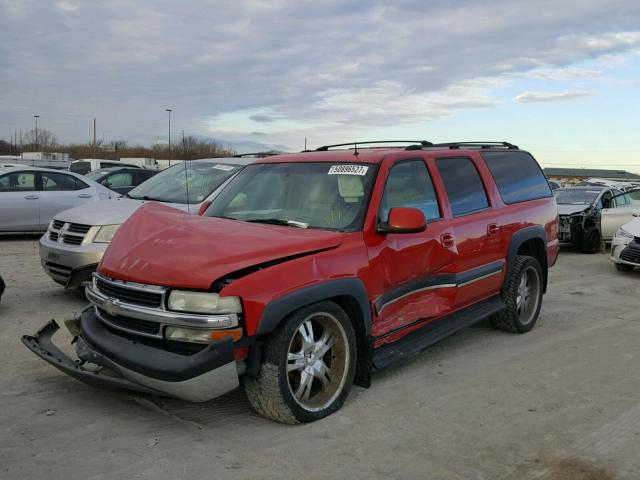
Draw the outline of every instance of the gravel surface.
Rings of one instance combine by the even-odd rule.
[[[181,401],[94,389],[66,376],[29,352],[20,341],[20,335],[34,332],[52,317],[59,321],[83,309],[87,302],[81,293],[64,291],[42,272],[34,237],[0,237],[0,272],[8,286],[0,305],[0,479],[60,478],[69,479],[282,478],[365,478],[469,480],[520,479],[597,480],[640,479],[640,270],[627,275],[616,271],[606,255],[585,255],[566,249],[553,269],[538,326],[525,336],[496,331],[485,322],[443,341],[408,362],[374,375],[371,389],[354,388],[342,411],[318,423],[291,427],[277,424],[253,414],[241,389],[206,404],[189,404]],[[70,337],[66,330],[55,336],[67,352]]]

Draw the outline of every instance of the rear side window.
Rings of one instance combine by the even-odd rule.
[[[488,208],[488,202],[486,192],[476,167],[470,159],[465,157],[457,157],[455,158],[448,158],[438,159],[436,163],[439,172],[445,186],[451,207],[453,216],[459,216]]]
[[[506,204],[510,204],[553,196],[545,176],[534,158],[526,152],[486,152],[481,154],[494,179],[503,200]]]
[[[45,172],[47,173],[42,173],[42,189],[45,191],[72,191],[87,188],[87,185],[72,176],[58,173]]]

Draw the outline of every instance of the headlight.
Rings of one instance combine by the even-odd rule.
[[[174,290],[170,293],[168,300],[168,309],[176,311],[195,313],[214,314],[225,314],[242,313],[242,308],[240,298],[232,296],[223,296],[213,293],[197,292]]]
[[[621,227],[617,230],[616,235],[617,237],[621,237],[627,239],[633,240],[635,236],[625,230]]]
[[[117,224],[115,225],[107,225],[100,227],[100,228],[94,238],[93,243],[110,243],[114,235],[121,225]]]
[[[167,326],[165,332],[165,338],[168,340],[183,342],[200,343],[209,343],[213,341],[220,340],[226,337],[230,337],[235,342],[242,338],[242,329],[239,328],[226,330],[199,329],[195,328],[176,327]]]

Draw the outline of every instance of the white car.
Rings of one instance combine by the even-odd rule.
[[[143,204],[148,201],[156,201],[165,203],[193,214],[197,214],[208,205],[229,181],[247,165],[254,162],[256,158],[235,157],[195,160],[173,166],[157,174],[136,187],[123,197],[67,210],[55,216],[44,236],[40,240],[40,252],[41,262],[46,273],[56,282],[68,288],[77,288],[90,279],[117,229]]]
[[[40,232],[45,231],[53,217],[60,212],[90,202],[115,198],[118,194],[97,183],[78,174],[23,165],[15,165],[10,167],[0,166],[0,232]]]
[[[636,214],[634,219],[620,227],[617,231],[612,241],[611,248],[611,258],[617,270],[630,272],[636,267],[640,267],[640,214]]]

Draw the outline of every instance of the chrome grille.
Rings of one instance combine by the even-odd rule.
[[[123,329],[129,331],[139,332],[154,335],[159,335],[160,331],[160,323],[117,315],[112,315],[102,309],[98,308],[99,315],[102,320],[114,327]]]
[[[108,296],[126,303],[154,308],[160,308],[162,304],[162,293],[147,292],[137,289],[129,288],[123,285],[116,285],[100,278],[96,278],[96,286],[99,291]]]
[[[65,222],[61,220],[54,220],[49,231],[48,238],[54,242],[77,246],[82,244],[87,234],[91,228],[91,226],[82,224]]]

